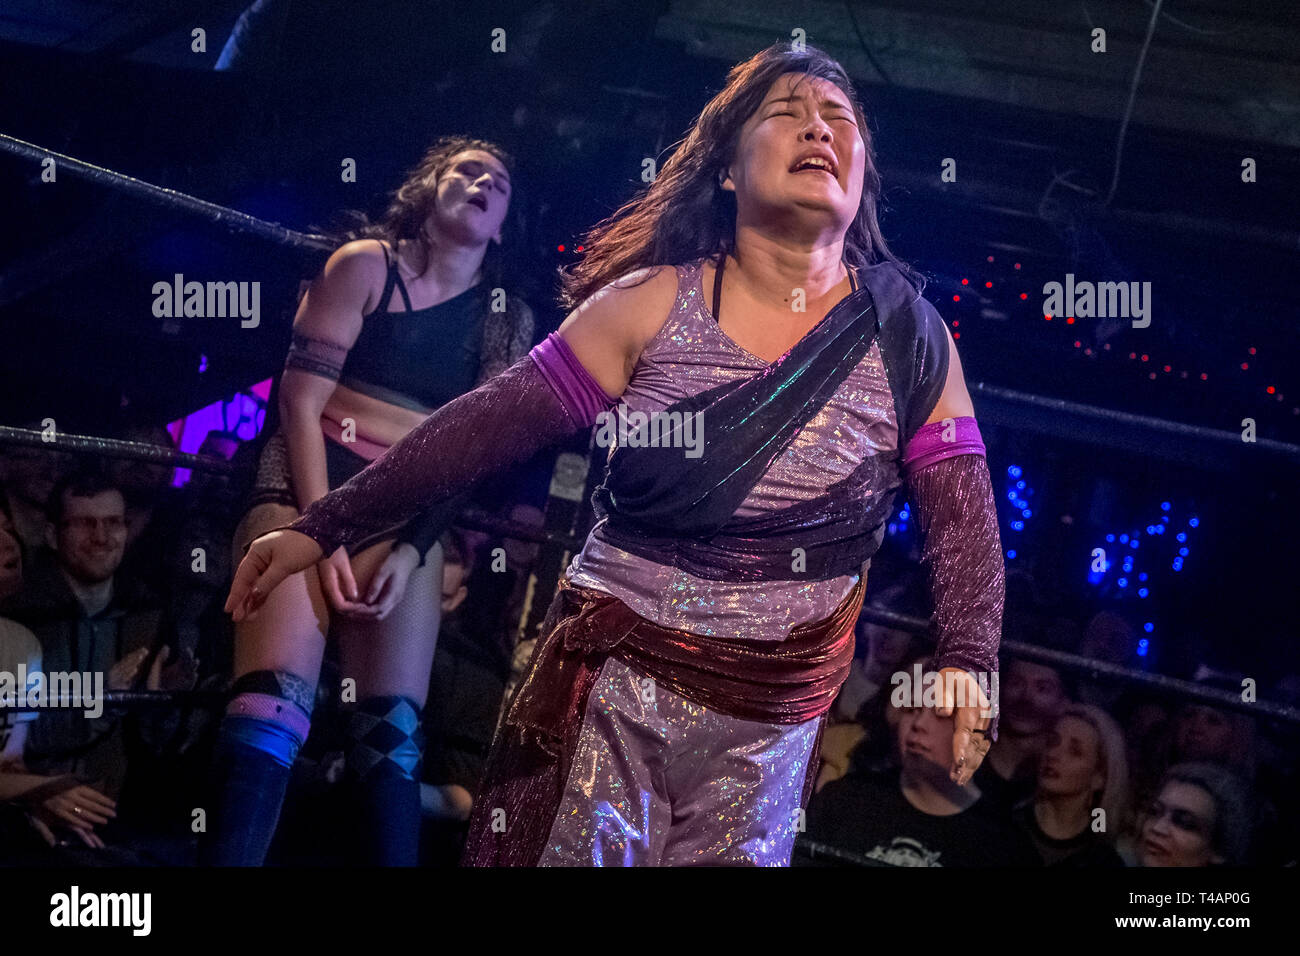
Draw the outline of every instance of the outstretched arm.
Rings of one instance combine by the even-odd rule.
[[[985,453],[956,351],[949,336],[950,358],[946,385],[932,414],[906,447],[904,469],[923,540],[922,560],[927,572],[935,608],[934,625],[938,638],[936,666],[940,671],[951,670],[951,679],[961,681],[966,707],[956,694],[945,693],[940,715],[955,714],[953,776],[963,785],[974,773],[997,732],[996,677],[1005,589],[1004,568],[993,493]],[[980,695],[987,689],[989,700]]]
[[[625,388],[642,349],[668,314],[676,284],[672,269],[646,273],[648,280],[631,286],[638,274],[607,286],[576,309],[555,333],[504,372],[438,409],[387,452],[341,487],[315,502],[288,528],[308,535],[326,551],[372,539],[414,518],[422,509],[440,505],[482,480],[595,423],[597,413],[612,406]]]
[[[570,314],[560,330],[500,375],[444,405],[360,473],[307,508],[297,521],[254,539],[237,571],[225,607],[237,622],[252,614],[282,580],[342,546],[352,549],[407,522],[423,509],[439,506],[477,482],[594,423],[597,414],[612,405],[625,388],[639,354],[669,312],[676,285],[671,269],[630,289],[611,284]]]
[[[522,461],[592,423],[608,401],[562,339],[553,335],[525,358],[482,385],[442,406],[370,465],[339,488],[314,502],[298,519],[285,527],[311,537],[327,555],[340,546],[349,548],[382,535],[409,521],[423,510],[455,498],[485,478]]]

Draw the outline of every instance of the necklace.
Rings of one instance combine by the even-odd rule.
[[[720,325],[720,307],[723,272],[728,255],[724,252],[716,268],[714,281],[712,314],[716,323]],[[849,278],[851,291],[856,292],[858,287],[855,272],[842,260]]]

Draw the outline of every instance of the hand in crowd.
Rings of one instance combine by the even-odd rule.
[[[170,647],[164,646],[155,658],[146,682],[146,689],[151,690],[175,691],[192,690],[197,681],[199,661],[191,652],[187,650],[177,655],[173,661]]]
[[[112,666],[107,675],[107,685],[109,690],[127,690],[135,683],[141,668],[149,652],[148,647],[141,647],[128,654]]]
[[[33,825],[50,846],[57,846],[60,842],[54,831],[55,827],[68,829],[91,848],[104,848],[104,843],[94,831],[95,826],[105,824],[116,815],[115,802],[89,785],[78,785],[53,795],[42,802],[36,809],[32,817]]]

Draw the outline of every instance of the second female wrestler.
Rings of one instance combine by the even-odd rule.
[[[510,159],[498,146],[482,140],[447,136],[430,149],[397,192],[383,220],[333,253],[302,299],[294,322],[292,343],[278,387],[279,426],[263,447],[250,509],[235,531],[236,560],[255,537],[286,522],[379,457],[441,405],[493,377],[527,354],[533,331],[533,313],[515,296],[500,297],[497,258],[511,195]],[[346,784],[358,813],[354,857],[379,865],[413,865],[418,848],[420,728],[440,618],[442,554],[437,538],[457,509],[447,506],[378,532],[349,552],[340,547],[284,584],[259,618],[236,625],[235,680],[214,759],[201,861],[215,865],[261,865],[273,836],[294,758],[307,736],[327,634],[338,638],[342,678],[355,680],[355,705],[347,726]]]

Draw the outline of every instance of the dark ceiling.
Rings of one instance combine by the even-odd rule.
[[[1141,55],[1155,2],[981,0],[789,3],[780,0],[557,4],[282,1],[268,5],[280,18],[235,72],[213,69],[245,2],[8,2],[0,13],[6,101],[0,131],[304,229],[344,206],[375,208],[425,143],[442,131],[475,130],[505,142],[522,160],[519,280],[546,301],[556,266],[572,261],[571,240],[633,193],[642,158],[667,153],[731,65],[797,30],[839,59],[856,79],[872,125],[885,184],[883,229],[894,250],[930,275],[929,298],[960,328],[968,375],[992,384],[1230,430],[1253,416],[1264,438],[1300,440],[1300,382],[1295,378],[1297,228],[1295,183],[1300,175],[1300,32],[1294,3],[1280,0],[1168,0]],[[5,238],[0,293],[11,383],[3,411],[11,423],[75,398],[29,359],[35,349],[116,410],[122,402],[170,418],[265,376],[277,367],[296,279],[318,263],[80,183],[43,189],[30,162],[3,158],[6,205],[29,222]],[[208,327],[163,328],[139,292],[160,275],[215,268],[261,280],[277,306],[260,339]],[[1153,282],[1153,323],[1140,332],[1111,321],[1043,322],[1042,285],[1069,272],[1082,279]],[[365,172],[357,186],[340,184],[336,169],[346,155]],[[486,52],[492,27],[508,29],[507,54]],[[1106,29],[1106,53],[1090,50],[1093,26]],[[939,181],[944,159],[957,161],[957,183]],[[1245,157],[1256,160],[1258,183],[1240,181]],[[205,30],[206,50],[192,50],[195,28]],[[1141,56],[1131,114],[1123,122]]]

